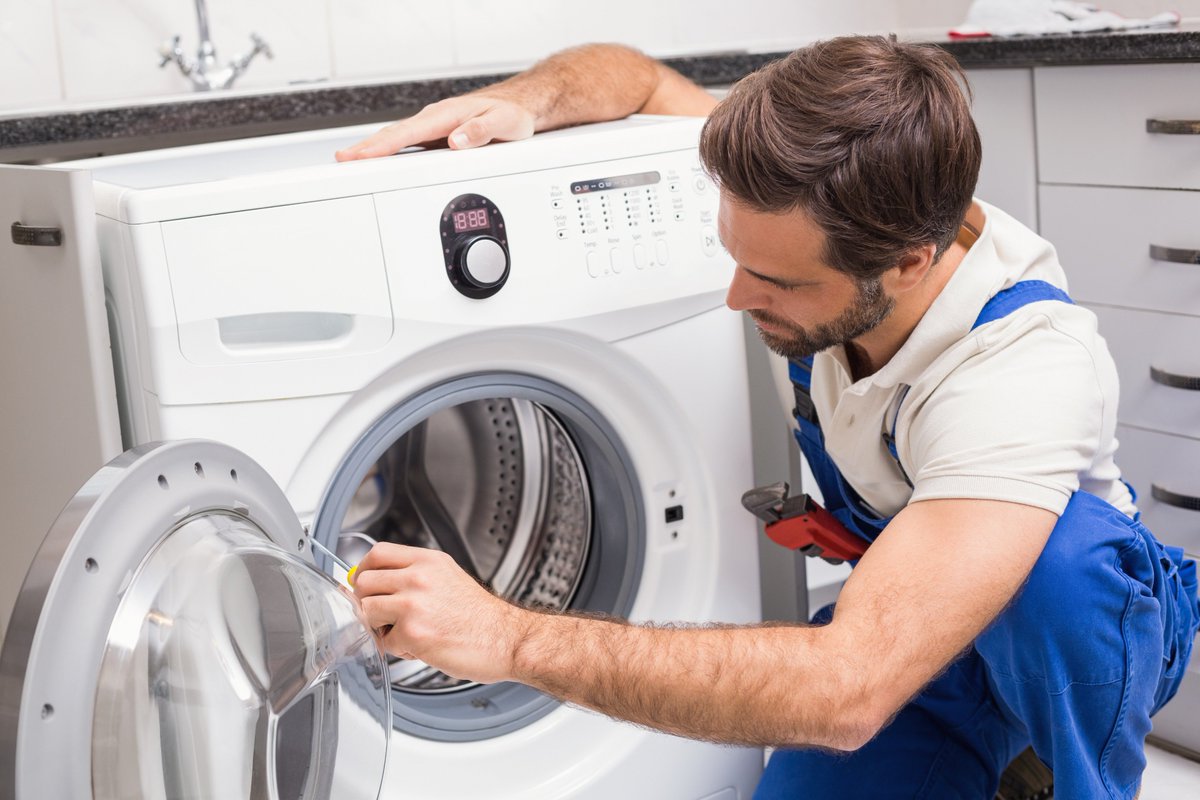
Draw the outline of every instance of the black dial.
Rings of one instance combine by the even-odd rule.
[[[502,288],[509,276],[510,262],[506,230],[503,218],[495,204],[482,195],[466,194],[457,197],[446,206],[441,217],[440,230],[448,279],[461,294],[476,299],[482,299],[492,296]]]

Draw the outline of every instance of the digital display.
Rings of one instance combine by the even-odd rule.
[[[617,189],[627,189],[633,187],[656,184],[661,181],[661,174],[656,171],[651,171],[575,182],[571,183],[571,190],[574,195]]]
[[[486,208],[479,208],[453,212],[452,219],[454,231],[458,233],[486,228],[491,224]]]

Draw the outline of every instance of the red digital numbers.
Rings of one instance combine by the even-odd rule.
[[[488,214],[485,208],[466,210],[453,213],[453,224],[455,232],[461,232],[485,228],[489,226]]]

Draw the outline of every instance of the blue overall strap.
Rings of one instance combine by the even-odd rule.
[[[984,324],[1002,318],[1028,304],[1045,300],[1056,300],[1070,304],[1074,304],[1066,292],[1044,281],[1036,280],[1020,281],[1010,287],[995,294],[982,308],[971,329],[974,330]]]
[[[792,382],[795,405],[793,412],[797,422],[796,439],[820,489],[825,509],[834,515],[847,529],[869,541],[873,541],[890,519],[880,516],[868,507],[844,479],[836,465],[827,453],[815,406],[811,396],[812,360],[811,356],[805,359],[789,361],[789,376]]]

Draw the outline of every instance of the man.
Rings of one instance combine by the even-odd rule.
[[[419,658],[455,676],[486,682],[514,680],[617,717],[685,736],[777,747],[758,791],[758,797],[992,797],[1004,765],[1029,744],[1054,771],[1057,798],[1134,798],[1139,790],[1149,718],[1177,689],[1197,626],[1195,566],[1176,549],[1162,548],[1136,519],[1134,500],[1113,461],[1118,379],[1092,313],[1071,303],[1053,247],[998,209],[973,199],[981,148],[952,58],[937,49],[874,38],[842,38],[807,47],[745,79],[719,104],[674,72],[624,47],[589,47],[556,56],[527,73],[473,95],[437,103],[338,155],[344,159],[387,154],[412,143],[447,136],[455,149],[526,136],[537,130],[631,113],[708,113],[700,157],[721,186],[719,236],[737,264],[726,303],[753,316],[767,345],[791,360],[798,396],[799,440],[835,516],[871,543],[846,583],[834,613],[825,609],[814,625],[666,628],[523,610],[490,595],[441,553],[381,544],[362,561],[355,585],[366,615],[392,653]]]

